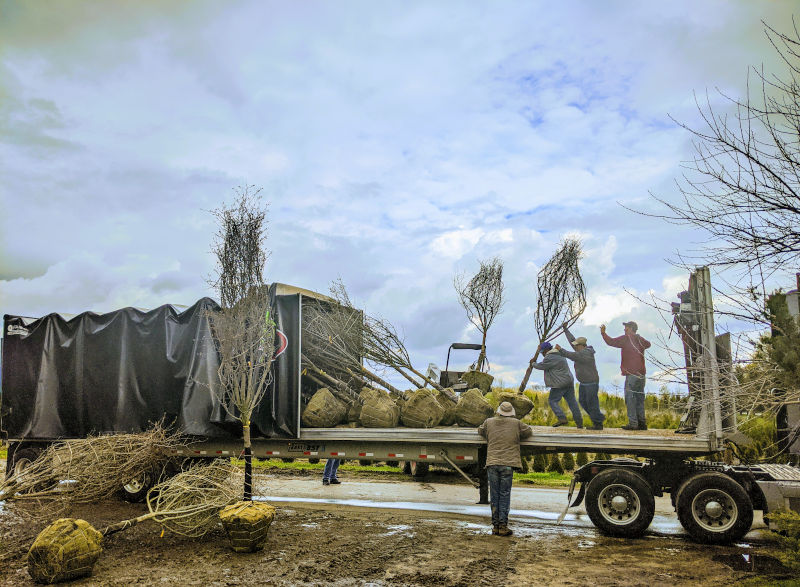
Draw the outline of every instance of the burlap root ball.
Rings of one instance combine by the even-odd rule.
[[[437,398],[439,402],[445,409],[444,414],[439,424],[441,426],[453,426],[456,422],[456,411],[457,401],[453,400],[451,395],[437,390]],[[452,389],[448,389],[452,394]]]
[[[517,419],[523,419],[533,408],[533,401],[524,394],[507,392],[503,392],[496,394],[497,403],[508,402],[514,407]]]
[[[383,397],[375,396],[367,399],[361,409],[360,420],[362,426],[370,428],[393,428],[398,426],[400,418],[400,409],[387,395],[383,393]]]
[[[326,388],[320,388],[312,397],[302,414],[302,422],[304,426],[314,428],[325,428],[334,427],[338,424],[346,420],[348,408],[343,402],[339,400]]]
[[[476,388],[472,388],[462,394],[456,407],[456,417],[457,423],[461,426],[476,427],[483,423],[487,418],[493,415],[494,410],[480,390]]]
[[[232,549],[236,552],[254,552],[262,549],[266,541],[269,527],[276,515],[276,508],[266,503],[247,501],[241,501],[226,507],[220,511],[220,518],[224,529],[231,543]]]
[[[445,408],[440,404],[434,391],[426,388],[420,388],[410,394],[407,400],[401,408],[401,420],[404,426],[416,428],[431,428],[439,425],[445,413]]]
[[[40,532],[28,552],[27,571],[34,581],[46,584],[70,580],[91,575],[93,567],[102,552],[102,535],[86,521],[79,519],[63,518],[57,520]]]
[[[491,387],[494,377],[486,373],[478,371],[466,371],[461,377],[462,380],[467,383],[469,388],[477,388],[485,395],[491,391]]]

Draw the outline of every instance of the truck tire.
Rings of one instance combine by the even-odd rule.
[[[42,451],[40,448],[28,445],[28,446],[23,445],[16,448],[13,452],[11,458],[7,460],[7,466],[6,477],[18,476],[38,458]]]
[[[649,526],[654,516],[655,504],[652,490],[646,480],[638,474],[630,470],[621,468],[611,468],[601,472],[589,482],[586,494],[586,509],[591,520],[603,533],[613,536],[631,538],[641,536]]]
[[[148,492],[156,483],[155,475],[149,472],[142,474],[123,485],[120,491],[121,498],[127,501],[133,503],[143,502]]]
[[[676,503],[677,515],[682,526],[696,541],[709,544],[725,544],[741,539],[750,529],[753,519],[753,508],[751,500],[742,486],[729,476],[719,472],[705,472],[690,477],[680,486],[677,492]]]

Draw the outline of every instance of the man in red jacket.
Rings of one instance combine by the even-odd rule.
[[[624,395],[628,418],[628,424],[621,427],[626,430],[647,430],[645,415],[645,377],[646,373],[644,357],[644,350],[650,347],[651,343],[637,334],[638,326],[635,321],[623,322],[624,334],[614,339],[606,334],[606,325],[601,325],[600,330],[604,341],[610,346],[621,349],[621,374],[625,376]]]

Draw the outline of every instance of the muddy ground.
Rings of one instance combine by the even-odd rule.
[[[760,555],[771,547],[768,537],[745,545],[721,547],[699,546],[683,536],[654,532],[639,540],[608,538],[588,526],[556,526],[551,522],[519,520],[512,524],[518,532],[510,538],[492,537],[485,518],[426,510],[352,507],[336,503],[275,501],[279,514],[271,527],[267,547],[255,554],[234,554],[220,529],[200,541],[164,534],[157,525],[145,523],[105,539],[103,553],[90,578],[74,581],[74,585],[370,585],[668,585],[732,585],[746,578],[768,585],[779,576],[734,570],[723,562],[724,557],[741,558],[742,553]],[[0,586],[34,586],[26,571],[24,556],[38,529],[17,516],[15,505],[7,504],[0,511]],[[99,527],[144,513],[144,505],[111,502],[75,510],[73,514]],[[291,488],[291,480],[282,474],[279,483]],[[344,497],[348,491],[345,483],[335,489]],[[360,485],[381,482],[359,480]]]

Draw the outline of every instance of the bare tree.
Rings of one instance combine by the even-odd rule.
[[[252,499],[252,470],[251,427],[252,415],[264,396],[271,381],[271,366],[275,351],[275,323],[271,316],[268,289],[264,279],[264,267],[268,254],[265,249],[267,216],[267,206],[260,201],[259,190],[250,185],[235,189],[235,204],[214,211],[219,227],[212,249],[217,259],[217,278],[214,284],[220,295],[221,310],[210,315],[211,329],[217,343],[220,359],[219,375],[220,386],[213,388],[223,408],[242,423],[245,464],[244,500]]]
[[[537,276],[537,304],[534,316],[535,327],[539,340],[534,356],[530,361],[524,377],[519,387],[519,392],[524,391],[532,371],[532,365],[538,357],[540,344],[559,335],[564,325],[568,327],[575,323],[586,308],[586,292],[584,283],[579,270],[579,261],[582,255],[582,246],[580,240],[575,238],[566,238],[548,262],[542,267]]]
[[[479,260],[480,267],[478,271],[468,282],[464,274],[457,274],[454,279],[454,286],[459,297],[459,301],[466,312],[469,321],[478,328],[482,336],[481,349],[477,363],[478,371],[484,371],[488,364],[486,352],[486,344],[487,332],[502,308],[504,301],[503,297],[504,287],[502,278],[503,270],[503,261],[496,257],[489,260]]]
[[[765,25],[765,32],[785,67],[784,73],[767,73],[763,67],[751,69],[745,98],[732,98],[718,91],[731,110],[713,107],[708,96],[697,105],[703,123],[701,128],[693,128],[684,123],[676,122],[693,136],[695,156],[684,164],[685,172],[677,183],[683,197],[677,203],[653,196],[667,210],[649,215],[674,223],[698,228],[708,235],[708,240],[690,261],[714,267],[739,269],[734,290],[739,301],[752,298],[758,310],[746,312],[757,319],[763,309],[765,281],[777,272],[796,271],[800,254],[800,35],[796,27],[791,37]],[[750,88],[753,79],[757,89]]]

